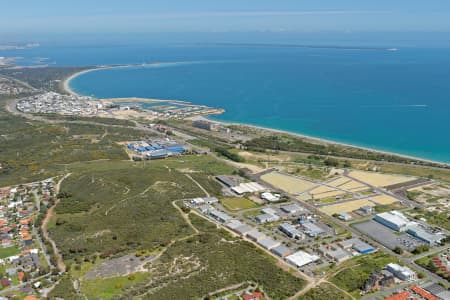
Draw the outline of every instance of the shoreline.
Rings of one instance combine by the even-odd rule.
[[[197,116],[196,119],[200,119],[216,123],[216,124],[229,125],[242,126],[274,133],[283,134],[305,139],[330,145],[336,145],[369,151],[371,152],[394,156],[441,165],[449,167],[450,166],[450,162],[437,161],[433,160],[395,152],[380,150],[368,147],[342,142],[335,141],[327,139],[289,131],[278,129],[244,123],[235,122],[219,121],[202,116]],[[149,63],[147,64],[135,65],[135,64],[111,66],[100,66],[91,68],[81,71],[75,73],[66,78],[63,83],[63,88],[68,94],[79,96],[84,96],[77,93],[70,88],[70,81],[81,75],[99,70],[118,68],[123,68],[135,66],[142,66],[158,64],[159,63]],[[154,99],[148,98],[148,101],[152,101],[156,102],[160,101],[164,102],[175,101],[192,104],[192,102],[181,100],[172,100]],[[102,100],[125,99],[140,99],[139,103],[146,99],[133,97],[127,98],[120,98],[100,99]]]
[[[236,122],[219,121],[205,117],[200,116],[195,119],[200,119],[211,122],[221,125],[228,125],[241,126],[264,131],[281,134],[288,135],[299,138],[303,138],[308,140],[330,145],[335,145],[353,148],[382,154],[395,156],[430,163],[447,166],[450,167],[450,163],[433,160],[422,158],[415,156],[397,153],[395,152],[380,150],[368,147],[360,146],[343,142],[334,141],[324,138],[316,137],[284,130],[271,128],[262,126]],[[388,163],[390,161],[384,161]]]

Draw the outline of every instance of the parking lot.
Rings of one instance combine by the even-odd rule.
[[[388,228],[383,225],[376,222],[376,221],[371,220],[366,222],[353,225],[353,227],[377,241],[382,244],[388,248],[393,249],[397,247],[401,247],[403,249],[412,252],[417,246],[425,244],[417,239],[405,233],[398,233]]]

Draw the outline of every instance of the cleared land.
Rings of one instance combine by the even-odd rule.
[[[332,205],[322,207],[321,210],[330,215],[332,215],[338,213],[347,212],[351,212],[358,209],[363,206],[370,206],[374,207],[375,205],[374,203],[366,199],[362,199],[360,200],[355,200]]]
[[[315,186],[316,184],[312,182],[293,176],[283,174],[276,172],[272,172],[261,176],[261,179],[270,184],[282,190],[292,194],[299,194]]]
[[[316,194],[311,194],[312,198],[315,199],[321,199],[325,198],[334,197],[340,196],[345,194],[345,192],[344,191],[336,190],[331,190],[327,192],[324,192]]]
[[[353,180],[351,180],[347,182],[347,183],[340,186],[341,189],[352,190],[352,191],[359,190],[368,189],[369,187],[358,182]]]
[[[399,201],[397,199],[391,196],[385,195],[379,195],[372,198],[371,199],[371,200],[380,205],[386,205],[394,203]]]
[[[335,179],[331,181],[327,182],[327,186],[328,185],[336,187],[340,187],[347,183],[351,181],[352,180],[345,177],[341,177],[336,179]]]
[[[348,175],[359,180],[365,182],[370,185],[378,187],[382,187],[414,180],[415,178],[398,175],[394,175],[377,173],[361,171],[351,171]]]
[[[259,206],[254,202],[244,197],[233,197],[231,198],[224,198],[220,199],[221,204],[226,208],[231,211],[236,211],[244,209],[255,208]]]

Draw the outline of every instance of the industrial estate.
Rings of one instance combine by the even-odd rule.
[[[0,296],[9,299],[234,299],[400,299],[441,300],[450,299],[450,262],[449,233],[450,169],[445,165],[323,142],[247,126],[214,122],[198,116],[221,112],[217,109],[180,102],[132,101],[108,99],[102,100],[67,93],[58,85],[25,86],[24,78],[0,77],[2,101],[2,117],[8,120],[1,128],[2,144],[17,147],[11,151],[0,148],[0,229],[2,246],[0,250]],[[26,151],[18,150],[20,139],[25,139]],[[63,79],[58,75],[51,80],[59,82]]]

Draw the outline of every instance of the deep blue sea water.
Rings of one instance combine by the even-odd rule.
[[[78,77],[71,82],[71,87],[79,93],[99,97],[126,97],[131,96],[182,100],[226,109],[225,114],[213,117],[218,120],[253,124],[393,152],[446,162],[450,162],[450,47],[399,47],[399,51],[270,47],[183,45],[161,46],[132,45],[117,45],[106,47],[42,47],[31,50],[13,51],[9,55],[23,56],[22,64],[31,63],[35,57],[49,57],[48,63],[54,62],[58,65],[92,65],[118,63],[179,62],[175,64],[165,64],[149,67],[132,67],[103,70],[87,73]]]

